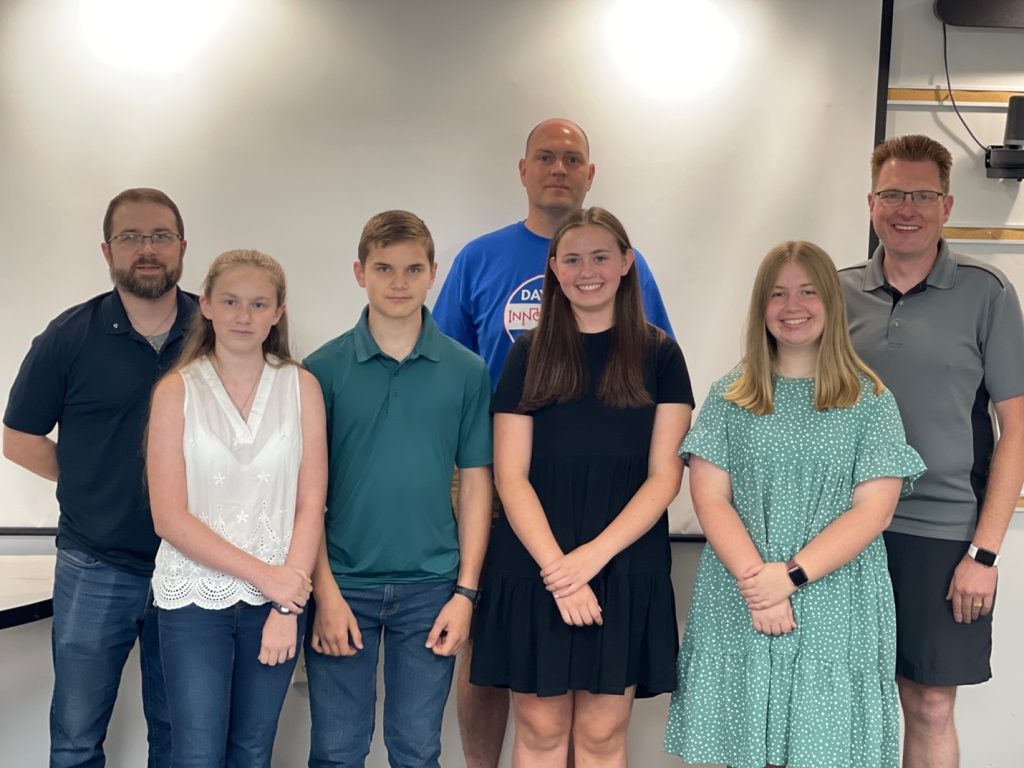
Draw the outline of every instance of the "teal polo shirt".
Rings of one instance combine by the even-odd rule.
[[[423,307],[421,334],[412,352],[401,362],[383,353],[371,335],[366,307],[355,327],[311,353],[304,362],[321,384],[326,406],[329,453],[329,474],[326,520],[327,551],[332,571],[341,589],[456,579],[459,565],[458,533],[449,494],[454,467],[469,468],[492,464],[489,375],[483,359],[441,333],[428,310]]]

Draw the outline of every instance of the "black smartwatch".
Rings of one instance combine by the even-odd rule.
[[[1000,560],[1000,556],[996,553],[986,549],[978,547],[971,543],[968,550],[968,555],[977,562],[982,565],[988,567],[996,566]]]
[[[285,615],[291,615],[293,612],[288,608],[276,602],[271,602],[272,609],[280,614]]]
[[[787,571],[788,575],[794,586],[797,590],[808,582],[808,578],[805,572],[794,559],[790,559],[786,564]]]
[[[461,595],[470,600],[471,604],[475,607],[479,602],[481,594],[480,590],[473,589],[460,585],[456,585],[452,594]]]

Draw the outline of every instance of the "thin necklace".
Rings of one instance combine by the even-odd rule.
[[[226,384],[214,357],[210,355],[210,361],[216,372],[220,381],[232,404],[236,409],[241,417],[245,419],[245,409],[253,398],[262,377],[263,370],[262,366],[256,377],[244,401],[240,405],[235,399],[227,388]]]
[[[149,331],[144,330],[141,325],[127,308],[125,305],[124,309],[134,329],[146,338],[152,344],[154,338],[160,335],[159,331],[175,313],[177,308],[176,300],[172,305],[169,312]]]

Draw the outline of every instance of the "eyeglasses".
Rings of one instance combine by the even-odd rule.
[[[905,191],[901,190],[889,189],[891,190],[884,190],[874,193],[875,197],[884,205],[890,207],[894,207],[902,205],[908,196],[914,205],[920,207],[926,207],[935,203],[941,198],[946,196],[945,193],[928,190]]]
[[[166,248],[178,241],[182,240],[181,236],[175,233],[169,232],[159,232],[149,235],[145,235],[135,232],[124,232],[109,238],[108,243],[114,243],[127,248],[140,248],[148,238],[154,248],[159,249]]]

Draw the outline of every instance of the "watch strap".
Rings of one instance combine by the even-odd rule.
[[[481,594],[480,590],[472,589],[458,584],[454,587],[453,594],[461,595],[469,599],[474,607],[478,604]]]

